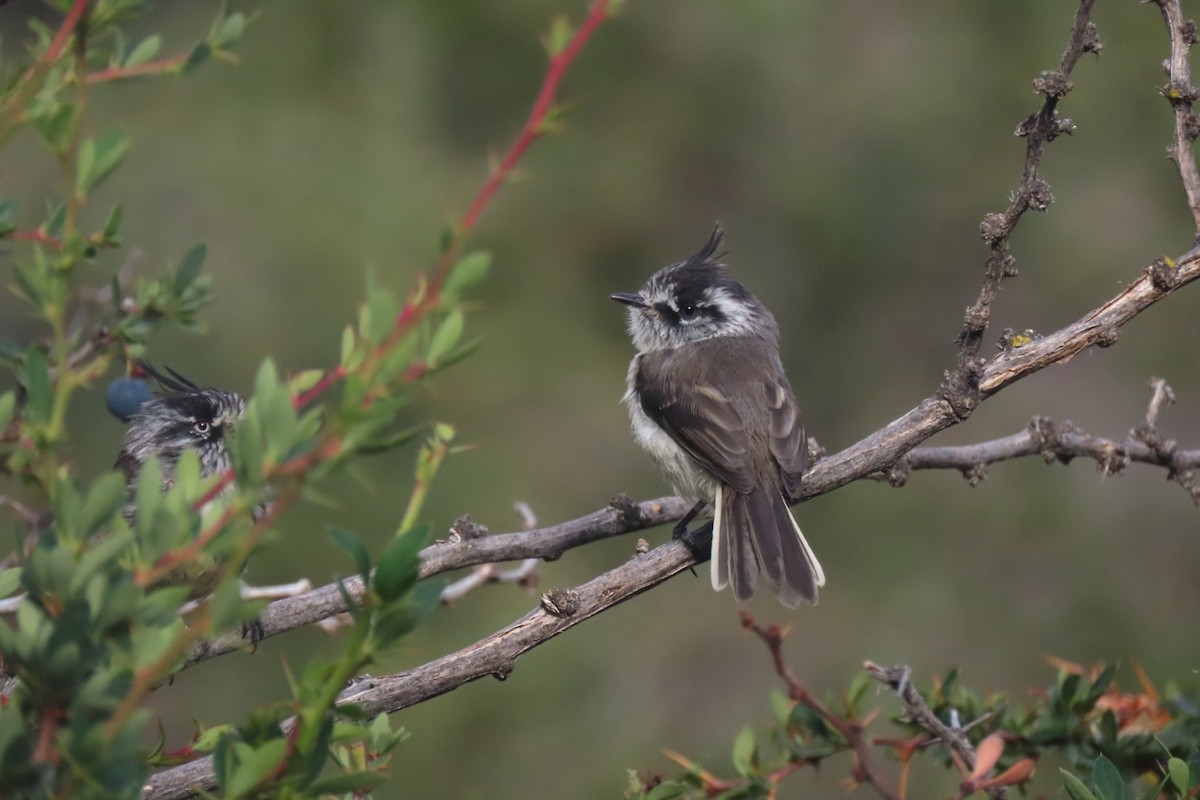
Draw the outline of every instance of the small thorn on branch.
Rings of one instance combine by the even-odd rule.
[[[1156,427],[1160,412],[1167,406],[1172,405],[1176,402],[1174,390],[1164,379],[1157,377],[1152,377],[1149,383],[1152,390],[1152,396],[1147,409],[1146,422],[1149,427]]]
[[[1084,27],[1079,39],[1079,43],[1081,52],[1092,53],[1098,56],[1102,53],[1103,45],[1094,22],[1088,21]]]
[[[476,588],[489,583],[514,583],[526,588],[537,584],[537,570],[540,560],[536,558],[525,558],[515,568],[501,569],[495,561],[474,566],[470,574],[445,586],[441,594],[441,602],[445,605],[451,605]],[[464,514],[456,520],[451,529],[451,542],[456,535],[459,541],[478,539],[489,533],[486,526],[475,523],[469,514]],[[531,531],[537,529],[537,518],[528,503],[518,501],[512,506],[522,517],[524,531]]]
[[[573,589],[554,589],[543,593],[540,599],[540,605],[548,613],[556,617],[571,617],[578,611],[578,593]]]
[[[484,525],[475,522],[470,514],[461,514],[450,527],[448,541],[455,544],[482,538],[488,535],[489,529]]]
[[[905,455],[899,459],[887,470],[886,479],[891,487],[896,488],[903,487],[907,482],[911,474],[912,468],[910,459]]]
[[[1166,257],[1159,257],[1144,269],[1144,273],[1149,277],[1153,286],[1161,292],[1169,292],[1179,285],[1179,276],[1176,262]]]
[[[631,527],[637,524],[641,517],[641,510],[639,505],[633,501],[631,497],[625,493],[619,493],[611,498],[609,505],[616,512],[621,523],[626,526]]]

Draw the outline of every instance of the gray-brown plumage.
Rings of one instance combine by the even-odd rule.
[[[652,455],[679,494],[714,506],[712,582],[718,590],[730,585],[737,600],[749,599],[761,577],[786,607],[816,601],[818,589],[824,582],[823,571],[795,522],[788,505],[799,499],[803,474],[807,464],[807,445],[800,411],[778,355],[778,328],[772,315],[748,290],[730,276],[716,254],[723,234],[718,226],[706,246],[688,260],[659,270],[637,293],[615,293],[612,298],[629,306],[629,327],[638,353],[630,364],[626,397],[637,442]]]
[[[159,460],[165,489],[173,483],[176,465],[183,452],[189,449],[195,450],[200,460],[202,475],[206,477],[222,473],[231,466],[224,440],[225,431],[238,420],[246,406],[238,394],[218,389],[202,388],[169,369],[170,376],[164,375],[145,362],[139,362],[140,368],[157,381],[165,391],[142,404],[133,415],[115,466],[124,473],[131,493],[134,489],[143,464],[155,455]]]
[[[173,485],[178,462],[184,451],[191,449],[197,453],[203,478],[221,474],[230,468],[230,458],[225,441],[225,434],[244,412],[245,404],[238,394],[218,389],[202,388],[168,368],[169,375],[164,375],[145,362],[138,362],[141,369],[165,391],[142,404],[131,418],[122,449],[114,466],[125,474],[128,497],[124,512],[127,521],[133,525],[138,512],[134,499],[143,464],[157,456],[161,472],[163,492]],[[219,574],[217,562],[203,561],[177,570],[165,579],[164,583],[190,586],[194,598],[208,593]],[[266,511],[260,506],[255,513],[256,518]]]

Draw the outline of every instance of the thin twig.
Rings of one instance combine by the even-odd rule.
[[[516,567],[505,570],[494,562],[479,565],[473,568],[471,573],[463,578],[446,585],[441,592],[441,602],[446,605],[451,605],[476,588],[488,583],[516,583],[526,586],[536,584],[536,573],[540,558],[526,558]],[[524,502],[516,502],[513,507],[523,518],[523,531],[534,531],[537,526],[537,520],[530,506]]]
[[[1163,407],[1175,402],[1175,394],[1162,378],[1153,378],[1150,383],[1152,394],[1144,421],[1132,429],[1124,441],[1088,435],[1069,422],[1058,424],[1047,418],[1036,416],[1025,430],[1006,437],[969,445],[916,448],[899,459],[884,473],[877,475],[895,486],[903,486],[912,470],[933,469],[957,469],[975,486],[985,479],[987,465],[1011,459],[1039,455],[1048,463],[1068,463],[1076,457],[1092,458],[1105,475],[1118,474],[1131,463],[1142,463],[1164,467],[1168,470],[1168,477],[1181,485],[1196,504],[1200,507],[1200,487],[1195,479],[1194,470],[1200,466],[1200,448],[1182,451],[1174,440],[1164,438],[1158,430],[1157,421]]]
[[[379,346],[378,351],[386,351],[399,342],[427,311],[437,308],[441,303],[440,289],[452,270],[463,241],[471,233],[498,190],[510,176],[531,145],[553,127],[550,117],[559,87],[566,73],[592,35],[609,16],[610,0],[593,0],[586,17],[563,48],[552,54],[531,112],[510,147],[489,175],[469,206],[461,221],[451,230],[428,284],[414,290],[413,299],[402,309],[395,322],[391,336]],[[313,387],[293,399],[294,407],[301,408],[306,406],[347,375],[347,370],[341,364],[325,373]],[[414,364],[418,369],[409,373],[409,379],[420,377],[424,366]]]
[[[452,541],[438,542],[422,550],[420,575],[422,579],[469,566],[533,558],[554,560],[570,549],[627,532],[649,528],[680,519],[692,503],[681,498],[671,497],[636,504],[621,494],[607,507],[574,520],[536,530],[479,537],[458,537]],[[313,623],[346,611],[346,596],[357,600],[363,589],[361,577],[354,576],[342,581],[324,585],[304,594],[270,603],[260,617],[255,633],[260,640]],[[239,632],[197,642],[181,669],[245,647],[245,641]]]
[[[1069,77],[1083,52],[1100,52],[1099,38],[1089,16],[1094,0],[1080,0],[1069,40],[1057,70],[1044,72],[1034,80],[1034,89],[1045,97],[1042,107],[1024,120],[1016,129],[1016,135],[1026,138],[1026,152],[1021,185],[1013,192],[1006,210],[987,214],[980,226],[980,233],[990,250],[978,298],[966,311],[961,336],[958,368],[959,380],[970,382],[973,364],[979,355],[984,335],[990,319],[990,309],[1004,280],[1016,275],[1015,259],[1009,251],[1009,237],[1027,210],[1045,211],[1054,199],[1049,185],[1039,177],[1039,169],[1046,145],[1060,135],[1074,131],[1073,121],[1057,117],[1057,104],[1073,88]]]
[[[1191,83],[1189,59],[1190,48],[1197,42],[1197,30],[1195,22],[1184,18],[1179,0],[1153,0],[1160,9],[1167,27],[1171,45],[1170,57],[1163,64],[1168,79],[1161,91],[1171,105],[1175,116],[1174,139],[1168,150],[1168,156],[1177,166],[1195,228],[1195,242],[1200,245],[1200,171],[1197,166],[1193,145],[1200,131],[1200,120],[1193,112],[1193,104],[1198,95]]]
[[[976,750],[965,735],[963,729],[949,727],[935,714],[911,681],[911,669],[903,664],[885,668],[867,660],[863,666],[868,675],[892,689],[906,706],[906,719],[927,731],[958,754],[969,770],[974,768],[976,761]],[[1006,791],[1002,786],[987,790],[988,794],[996,800],[1008,797]]]
[[[847,720],[834,713],[808,690],[787,665],[782,653],[782,643],[786,635],[784,630],[773,624],[765,628],[759,625],[747,611],[741,611],[742,626],[755,633],[769,649],[775,671],[788,687],[790,699],[811,709],[844,738],[856,756],[852,774],[856,782],[869,784],[883,797],[889,800],[900,800],[900,793],[878,773],[866,741],[862,735],[864,725],[856,720]]]
[[[1156,427],[1159,414],[1166,406],[1173,405],[1176,399],[1173,389],[1161,378],[1155,377],[1150,379],[1150,385],[1152,389],[1152,395],[1147,407],[1146,424],[1150,427]]]
[[[635,555],[630,561],[581,585],[547,592],[538,607],[494,634],[463,649],[403,673],[354,681],[338,698],[339,705],[353,704],[368,718],[400,710],[490,675],[502,680],[512,673],[517,657],[582,622],[688,569],[696,559],[683,542],[674,539],[648,553]],[[156,773],[143,787],[141,800],[177,800],[194,796],[215,786],[212,757],[208,757]]]

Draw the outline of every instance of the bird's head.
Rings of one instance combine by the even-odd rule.
[[[628,306],[630,334],[639,353],[675,348],[688,343],[723,336],[756,336],[776,340],[778,335],[776,323],[768,310],[741,284],[730,276],[717,251],[721,244],[724,230],[718,225],[703,248],[685,261],[665,267],[656,272],[637,293],[613,293],[611,298]]]

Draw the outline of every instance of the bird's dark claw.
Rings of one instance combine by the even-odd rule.
[[[265,629],[260,618],[256,617],[252,620],[242,624],[240,633],[242,638],[250,643],[253,648],[257,648],[258,643],[266,638],[266,634]]]
[[[713,523],[710,521],[690,531],[677,525],[673,532],[673,537],[683,542],[699,563],[707,562],[711,557]]]

